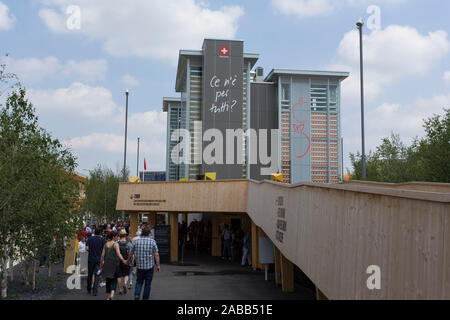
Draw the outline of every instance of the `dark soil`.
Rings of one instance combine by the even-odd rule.
[[[8,296],[5,300],[45,300],[52,299],[53,296],[63,292],[67,291],[66,282],[68,275],[63,272],[63,263],[52,266],[52,272],[50,277],[48,277],[48,268],[45,266],[37,268],[36,277],[36,290],[33,292],[31,285],[31,278],[29,286],[24,285],[21,271],[20,264],[13,268],[13,280],[12,282],[8,276]]]

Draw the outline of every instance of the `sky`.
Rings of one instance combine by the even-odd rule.
[[[129,103],[127,163],[132,173],[136,172],[137,137],[140,137],[140,171],[145,156],[148,170],[165,170],[166,114],[162,112],[162,97],[177,96],[175,82],[178,53],[180,49],[201,49],[204,38],[244,39],[244,51],[261,54],[257,66],[263,67],[266,74],[275,68],[348,71],[352,75],[342,83],[341,115],[344,144],[344,167],[350,169],[351,165],[348,155],[361,150],[359,67],[359,46],[356,20],[364,18],[365,116],[366,152],[375,150],[382,138],[396,132],[407,145],[417,136],[424,136],[422,119],[443,113],[443,108],[450,108],[450,19],[450,0],[257,0],[127,0],[0,0],[0,60],[7,65],[7,70],[16,73],[27,90],[28,97],[36,109],[41,125],[71,149],[78,160],[77,172],[85,175],[99,164],[118,172],[123,164],[125,104],[125,90],[130,90]]]

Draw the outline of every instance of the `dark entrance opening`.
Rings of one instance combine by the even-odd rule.
[[[195,215],[189,216],[187,221],[180,222],[178,226],[179,230],[178,244],[179,246],[179,262],[182,264],[196,262],[199,258],[211,256],[212,240],[212,218],[210,214],[202,214],[201,216]]]
[[[241,219],[231,219],[231,230],[240,230],[241,228]]]

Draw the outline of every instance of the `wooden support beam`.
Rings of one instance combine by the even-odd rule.
[[[281,254],[278,248],[274,245],[274,252],[275,270],[275,283],[277,286],[281,284]]]
[[[151,227],[149,228],[154,228],[156,225],[156,214],[158,213],[154,212],[150,212],[149,214],[148,212],[148,225]]]
[[[259,256],[259,238],[258,227],[254,223],[252,220],[251,224],[251,228],[252,246],[252,267],[255,269],[260,269]]]
[[[131,239],[135,237],[138,229],[138,213],[136,212],[131,212],[129,213],[130,221],[129,236]]]
[[[171,238],[170,245],[170,261],[173,262],[178,262],[178,213],[169,213],[169,223],[171,232],[170,237]]]
[[[75,238],[67,240],[65,251],[64,268],[64,272],[68,274],[68,270],[67,270],[70,266],[75,265],[76,251],[78,242],[76,236]]]
[[[267,236],[261,228],[257,227],[257,235],[258,249],[258,253],[257,268],[261,270],[263,270],[265,269],[265,265],[260,262],[259,255],[259,239],[262,238],[267,238]]]
[[[292,262],[285,258],[283,254],[281,254],[281,273],[282,291],[285,292],[290,292],[288,293],[294,292],[295,288],[294,287],[294,266]]]
[[[221,216],[215,213],[212,217],[212,234],[211,232],[212,238],[212,245],[211,252],[212,256],[216,257],[220,257],[222,255],[221,248],[221,242],[220,227],[219,229]]]
[[[316,299],[319,300],[328,300],[328,299],[318,287],[316,285]]]

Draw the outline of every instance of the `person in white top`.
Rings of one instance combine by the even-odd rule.
[[[133,243],[136,239],[139,239],[141,235],[141,231],[139,229],[136,233],[136,235],[132,240]]]
[[[79,240],[78,248],[78,252],[81,253],[85,253],[86,251],[86,247],[85,238],[83,237],[82,237],[80,242]]]
[[[155,239],[155,231],[154,227],[152,227],[150,232],[152,240],[153,239]]]
[[[137,274],[136,273],[136,269],[134,265],[134,256],[131,265],[129,278],[130,280],[129,284],[129,288],[130,290],[133,282],[133,275]],[[139,228],[137,232],[136,231],[136,236],[132,239],[132,243],[136,240],[140,238],[141,234],[141,230]]]

